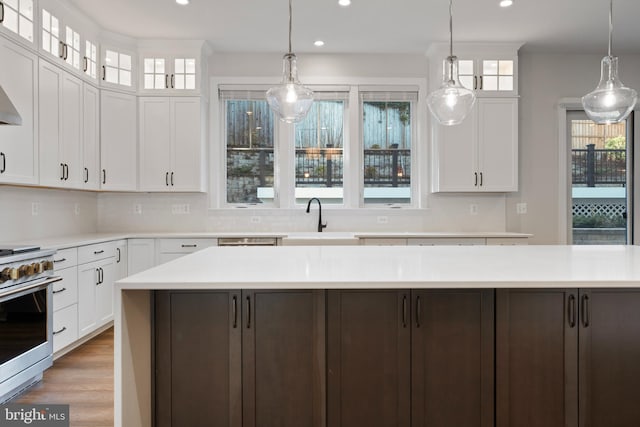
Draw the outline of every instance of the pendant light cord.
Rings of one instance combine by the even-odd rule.
[[[289,54],[293,53],[292,52],[292,0],[289,0]]]
[[[449,3],[449,12],[450,18],[449,22],[450,36],[450,53],[449,51],[451,58],[453,55],[453,27],[452,6],[452,0],[450,0]]]
[[[613,0],[610,0],[609,19],[609,39],[608,52],[608,56],[611,57],[612,53],[611,54],[612,47],[612,43],[613,23],[613,17],[612,19],[613,12],[613,8],[612,3],[613,5]]]

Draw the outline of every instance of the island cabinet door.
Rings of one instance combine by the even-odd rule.
[[[580,427],[640,427],[640,402],[638,398],[640,391],[640,289],[595,289],[580,291],[579,353],[580,383]]]
[[[458,426],[473,427],[494,427],[494,290],[463,289],[459,290],[412,290],[412,380],[412,427]]]
[[[325,290],[252,290],[242,292],[243,312],[242,327],[243,427],[326,427],[325,344]]]
[[[410,393],[411,375],[410,344],[411,334],[410,292],[406,290],[329,290],[328,294],[327,325],[327,338],[328,423],[328,427],[351,427],[356,426],[379,427],[408,427],[410,423]]]
[[[578,290],[558,289],[498,289],[496,293],[496,427],[576,427],[578,423],[578,302]]]
[[[241,291],[156,291],[155,296],[155,397],[154,426],[159,427],[214,427],[242,427],[241,376]]]

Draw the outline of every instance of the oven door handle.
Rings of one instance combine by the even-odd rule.
[[[21,287],[0,293],[0,301],[6,298],[16,294],[23,293],[23,292],[39,288],[45,288],[51,284],[62,280],[62,277],[55,276],[51,277],[44,281],[40,281],[36,283],[27,286]]]

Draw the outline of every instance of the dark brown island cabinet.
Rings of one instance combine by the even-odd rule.
[[[443,427],[447,426],[486,427],[493,426],[494,402],[494,290],[329,290],[327,306],[327,351],[328,427],[366,426],[371,427]]]
[[[496,291],[496,427],[640,427],[640,290],[635,289],[512,289]]]
[[[207,426],[242,427],[326,427],[325,350],[325,290],[302,290],[280,291],[274,290],[208,291],[156,291],[155,299],[154,367],[155,371],[154,426],[203,427]]]

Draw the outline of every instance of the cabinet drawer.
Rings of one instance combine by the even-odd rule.
[[[486,238],[415,238],[413,239],[408,239],[408,246],[425,246],[448,245],[458,245],[462,246],[469,245],[486,245]]]
[[[63,279],[62,280],[53,284],[53,306],[54,312],[76,303],[78,298],[78,282],[77,267],[72,267],[55,272],[57,273],[55,274]]]
[[[367,246],[407,246],[407,239],[403,238],[364,238],[361,244]]]
[[[92,245],[82,246],[78,248],[78,264],[83,264],[111,257],[115,257],[115,242],[106,242]]]
[[[191,253],[212,246],[217,246],[217,239],[159,239],[159,244],[158,249],[160,253]]]
[[[53,317],[53,349],[54,353],[72,343],[78,339],[78,334],[77,303],[70,306],[54,312]]]
[[[59,250],[57,252],[54,256],[54,269],[56,272],[61,269],[63,269],[74,266],[78,265],[78,251],[76,247]]]

